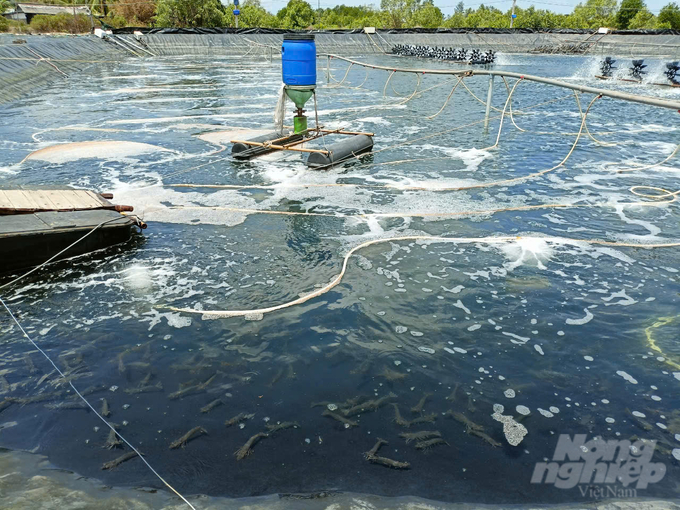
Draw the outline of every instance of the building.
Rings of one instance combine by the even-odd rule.
[[[83,6],[53,5],[30,3],[17,3],[14,9],[4,13],[3,16],[9,19],[30,23],[32,18],[36,15],[50,15],[67,14],[72,15],[76,14],[89,15],[91,14],[89,7]]]

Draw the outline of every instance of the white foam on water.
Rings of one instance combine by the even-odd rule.
[[[469,149],[452,147],[440,146],[428,144],[413,146],[411,146],[422,151],[426,151],[431,152],[435,151],[442,152],[452,159],[459,160],[463,162],[467,171],[476,171],[482,162],[493,157],[492,153],[487,151],[474,148]]]
[[[600,298],[605,302],[605,306],[618,305],[625,306],[629,306],[637,303],[638,302],[631,297],[627,295],[625,289],[621,289],[620,291],[611,293],[611,295],[606,297]],[[623,298],[618,301],[612,302],[613,298]]]
[[[233,140],[248,140],[268,133],[273,131],[273,129],[254,129],[242,127],[233,127],[228,129],[224,129],[207,133],[202,133],[196,137],[200,139],[214,144],[228,144]],[[178,124],[182,126],[192,126],[192,124]]]
[[[370,123],[385,126],[389,126],[393,123],[382,117],[364,117],[366,118],[357,119],[356,123],[357,122],[359,122]]]
[[[112,160],[157,152],[172,152],[171,150],[162,147],[144,143],[137,142],[117,141],[91,141],[89,142],[77,142],[54,145],[33,152],[26,157],[26,160],[37,160],[59,164],[90,158]]]
[[[498,247],[504,254],[509,261],[503,265],[510,272],[521,265],[527,265],[537,267],[540,269],[548,269],[545,265],[554,256],[554,248],[545,240],[538,238],[527,238],[522,237],[510,243],[504,243]]]
[[[626,372],[621,370],[616,372],[617,376],[618,375],[628,382],[632,384],[638,384],[638,381],[629,374]]]
[[[461,300],[457,300],[457,301],[453,303],[453,307],[454,306],[461,309],[467,314],[471,314],[471,311],[463,304]]]
[[[456,285],[458,286],[451,288],[453,289],[449,289],[443,286],[441,286],[442,290],[443,290],[446,292],[448,292],[456,294],[461,292],[465,287],[462,285]]]
[[[130,288],[131,291],[136,292],[145,293],[152,289],[153,285],[152,277],[150,273],[150,269],[141,263],[137,263],[132,265],[123,271],[124,275],[124,282],[126,286]]]
[[[137,183],[122,182],[116,178],[112,178],[112,190],[118,202],[133,206],[135,213],[143,217],[145,221],[151,221],[188,224],[199,223],[232,226],[242,223],[249,213],[240,209],[255,210],[268,207],[258,204],[255,200],[242,194],[231,193],[227,190],[216,191],[212,193],[190,192],[179,192],[172,188],[167,188],[160,186],[153,186],[140,187]],[[219,209],[226,206],[229,210]]]
[[[583,325],[589,322],[593,319],[594,315],[586,308],[585,307],[584,311],[586,314],[586,316],[582,318],[578,319],[573,319],[569,318],[565,320],[566,324],[573,325]]]
[[[621,220],[628,224],[641,226],[649,231],[650,235],[624,234],[618,237],[631,240],[650,242],[659,239],[658,235],[661,231],[661,229],[650,222],[640,219],[633,219],[628,217],[624,212],[624,206],[620,204],[615,207],[616,214],[621,218]]]
[[[523,337],[506,331],[502,331],[502,334],[511,337],[511,342],[519,345],[523,345],[530,340],[530,337]]]
[[[179,122],[184,123],[194,119],[236,119],[243,120],[244,116],[242,113],[237,113],[233,114],[207,114],[164,117],[141,118],[127,119],[118,119],[105,121],[106,124],[113,125],[124,125],[128,124],[132,125],[139,124],[149,124],[170,123]],[[272,112],[252,112],[248,114],[249,118],[256,117],[270,116]]]
[[[106,94],[121,94],[138,93],[161,92],[165,93],[172,92],[170,93],[179,92],[204,92],[218,90],[214,87],[190,87],[186,86],[182,87],[178,87],[173,85],[166,85],[162,86],[136,87],[121,88],[117,89],[102,90],[101,93]]]
[[[7,166],[0,166],[0,174],[13,175],[14,175],[20,172],[20,164],[13,164],[15,165]]]

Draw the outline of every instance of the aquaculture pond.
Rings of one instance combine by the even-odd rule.
[[[496,79],[489,128],[483,126],[488,76],[468,77],[451,93],[456,76],[394,74],[353,66],[333,58],[329,84],[325,58],[319,58],[318,118],[326,128],[374,132],[375,152],[326,171],[308,170],[303,153],[277,153],[246,162],[231,160],[229,142],[271,130],[281,82],[281,63],[250,54],[247,58],[163,57],[98,64],[46,90],[0,106],[0,186],[69,186],[113,193],[115,203],[131,205],[150,227],[123,247],[50,265],[0,292],[25,329],[67,375],[62,379],[4,312],[0,314],[0,446],[45,454],[53,464],[114,486],[165,487],[137,457],[108,470],[105,465],[129,451],[73,393],[71,381],[171,485],[184,494],[235,497],[333,491],[489,504],[587,502],[583,483],[567,488],[531,481],[536,464],[552,460],[561,435],[657,441],[652,462],[665,466],[665,476],[644,486],[610,479],[608,496],[677,499],[680,449],[680,311],[678,181],[679,112],[579,93],[584,123],[573,91],[526,81]],[[680,101],[680,91],[650,84],[663,81],[664,61],[651,60],[644,84],[597,80],[598,57],[500,55],[495,68]],[[461,68],[457,64],[376,55],[355,57],[379,66]],[[334,139],[310,143],[318,149]]]

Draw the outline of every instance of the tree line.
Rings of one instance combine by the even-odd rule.
[[[269,12],[256,0],[243,0],[240,6],[239,26],[293,29],[307,29],[362,28],[366,26],[381,28],[483,28],[510,28],[511,10],[503,11],[495,7],[481,5],[474,9],[465,6],[464,1],[458,3],[452,15],[446,17],[432,0],[381,0],[379,9],[368,6],[351,6],[339,5],[332,8],[314,9],[306,0],[289,0],[288,4],[275,14]],[[590,29],[605,27],[621,29],[680,29],[680,8],[676,2],[668,3],[657,15],[650,11],[643,0],[588,0],[578,4],[570,14],[559,14],[544,9],[516,7],[513,28],[552,29],[561,28]],[[235,27],[234,6],[223,4],[218,0],[77,0],[78,4],[87,3],[104,24],[118,28],[126,26],[183,27]],[[49,0],[42,3],[73,5],[73,0]],[[0,0],[0,13],[12,6],[9,0]]]

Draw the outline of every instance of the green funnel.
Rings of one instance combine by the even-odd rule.
[[[298,109],[302,109],[307,101],[312,97],[313,93],[313,89],[300,90],[296,89],[286,88],[285,91],[286,95],[292,100]]]

